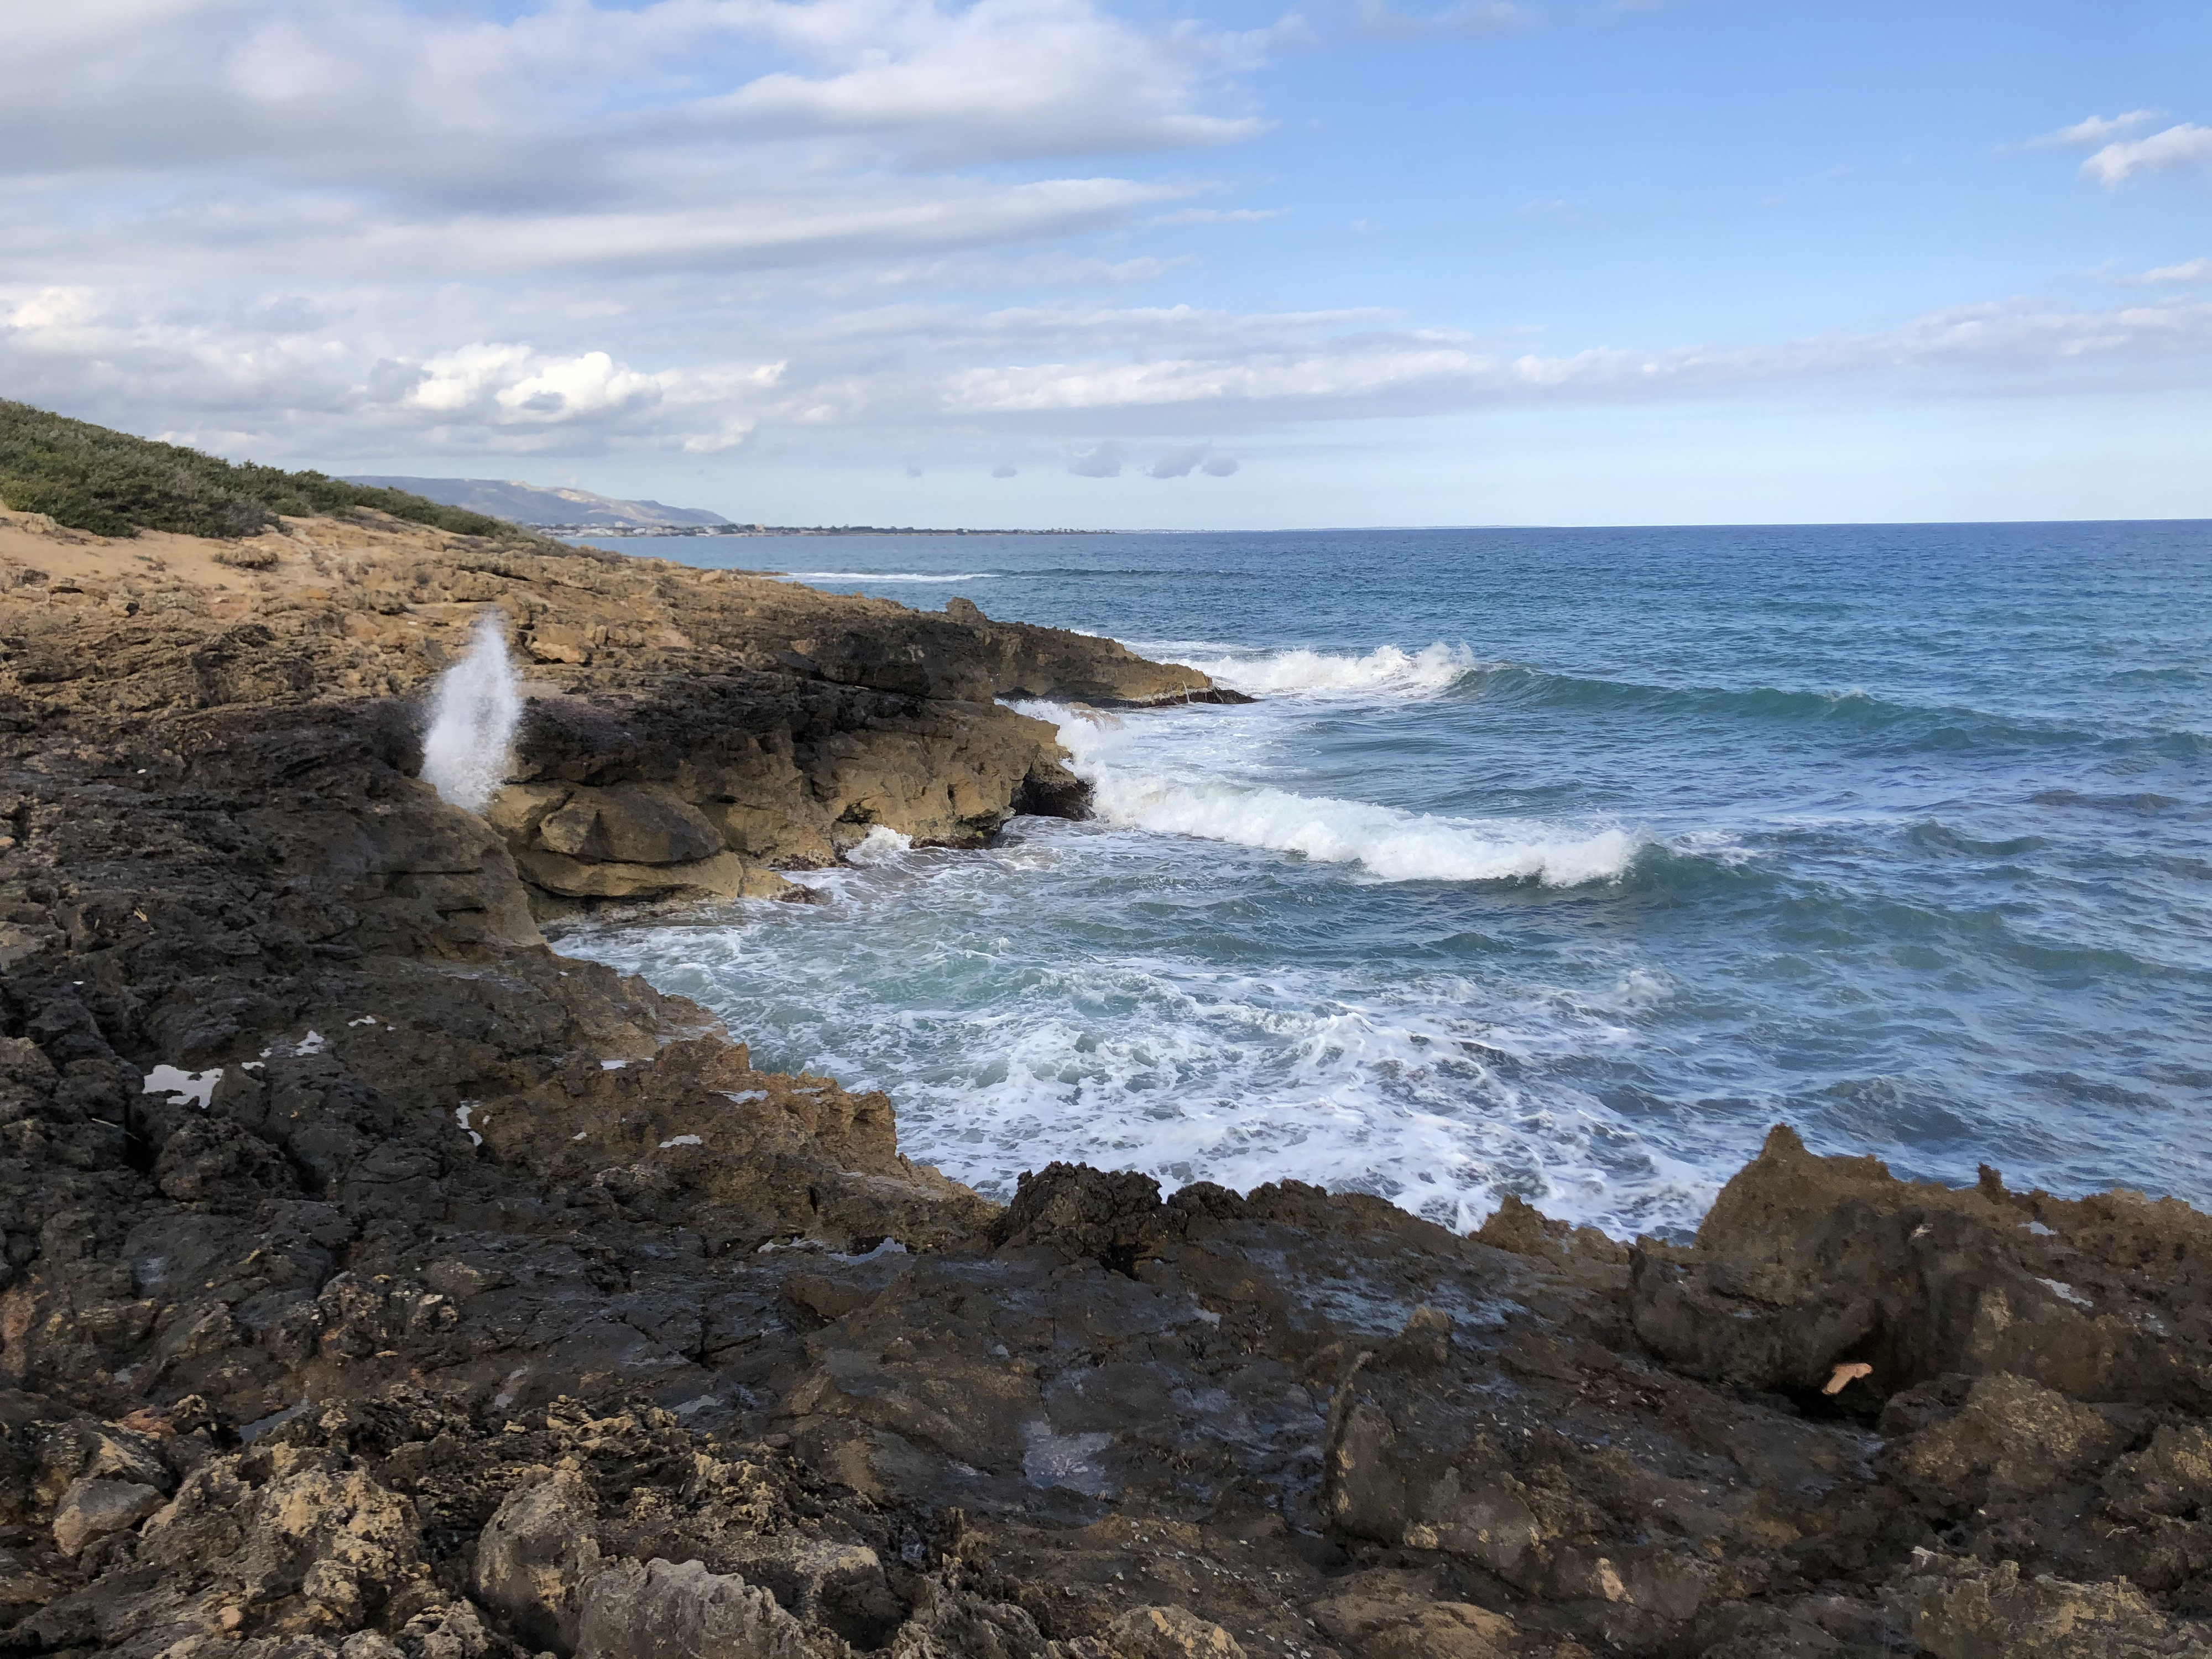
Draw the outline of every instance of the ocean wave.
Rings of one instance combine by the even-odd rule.
[[[1626,1061],[1668,987],[1634,967],[1583,994],[1550,990],[1501,997],[1495,984],[1448,975],[1345,984],[1341,973],[1279,963],[1259,974],[1203,966],[1175,953],[1066,951],[1008,915],[1033,916],[1036,894],[1008,895],[997,859],[920,850],[896,862],[851,872],[836,906],[763,907],[751,927],[590,931],[568,946],[698,999],[745,1030],[763,1063],[837,1075],[848,1087],[895,1090],[903,1149],[991,1194],[1010,1198],[1021,1173],[1055,1158],[1148,1172],[1169,1188],[1205,1179],[1242,1189],[1287,1178],[1378,1194],[1460,1232],[1478,1225],[1508,1191],[1622,1237],[1692,1227],[1728,1174],[1756,1145],[1756,1126],[1719,1151],[1609,1105],[1574,1074],[1593,1052]]]
[[[794,581],[850,580],[886,583],[915,583],[929,584],[995,580],[1000,573],[978,572],[943,574],[933,573],[836,571],[792,571],[774,573],[780,580]]]
[[[1547,671],[1520,663],[1473,665],[1454,687],[1460,695],[1510,706],[1588,712],[1624,712],[1711,721],[1744,720],[1816,723],[1897,741],[1911,750],[1944,750],[1982,746],[2039,748],[2147,742],[2161,750],[2176,746],[2191,756],[2203,739],[2191,732],[2155,729],[2125,732],[2087,730],[2061,720],[1993,712],[1963,705],[1915,703],[1854,687],[1825,690],[1769,687],[1669,686]]]
[[[1056,720],[1076,773],[1091,785],[1095,812],[1110,824],[1301,856],[1311,861],[1352,866],[1382,881],[1528,881],[1563,887],[1621,878],[1649,838],[1642,833],[1612,826],[1577,831],[1528,821],[1480,821],[1414,812],[1382,805],[1317,796],[1204,774],[1186,766],[1161,769],[1146,764],[1124,725],[1056,706],[1039,704],[1030,711]]]
[[[1259,651],[1193,641],[1148,643],[1133,648],[1150,656],[1179,643],[1188,654],[1177,654],[1176,659],[1235,690],[1260,696],[1350,694],[1418,698],[1441,696],[1472,672],[1487,666],[1465,645],[1438,641],[1413,651],[1388,644],[1364,654],[1332,653],[1304,647]]]

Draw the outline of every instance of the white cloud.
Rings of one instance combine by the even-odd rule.
[[[2103,143],[2119,134],[2157,118],[2157,111],[2140,109],[2106,118],[2093,115],[2031,142],[2037,145],[2069,145],[2084,146]]]
[[[1238,470],[1239,464],[1235,459],[1213,453],[1210,446],[1202,445],[1185,448],[1164,455],[1146,471],[1147,476],[1158,479],[1184,478],[1194,471],[1201,471],[1208,476],[1218,477],[1231,476]]]
[[[1833,333],[1765,345],[1673,348],[1642,352],[1600,346],[1567,354],[1504,353],[1468,335],[1438,329],[1300,339],[1282,337],[1310,332],[1291,319],[1278,319],[1277,338],[1222,350],[1226,337],[1252,330],[1222,326],[1208,356],[1156,354],[1139,362],[1105,358],[965,368],[946,377],[941,396],[947,412],[966,416],[1112,412],[1152,409],[1269,410],[1281,419],[1327,411],[1395,414],[1474,401],[1556,395],[1627,397],[1791,378],[1901,371],[2033,374],[2094,361],[2154,362],[2212,353],[2212,305],[2180,301],[2095,313],[2043,311],[2021,305],[1977,305],[1930,313],[1898,328],[1873,333]]]
[[[2141,139],[2111,143],[2082,161],[2081,175],[2095,180],[2110,191],[2136,173],[2167,170],[2191,165],[2212,163],[2212,129],[2186,122]]]
[[[743,356],[731,331],[662,331],[635,313],[582,317],[557,340],[527,343],[477,317],[456,344],[422,353],[404,342],[438,320],[400,316],[403,303],[372,295],[327,295],[281,332],[267,322],[283,305],[164,315],[161,292],[91,292],[27,287],[0,294],[0,381],[15,395],[139,430],[167,426],[233,453],[334,465],[441,449],[455,457],[652,451],[704,455],[763,441],[841,444],[857,455],[918,444],[939,462],[1006,465],[1009,435],[1060,442],[1077,476],[1118,477],[1137,442],[1153,477],[1183,477],[1230,459],[1212,448],[1213,434],[1323,419],[1391,418],[1499,403],[1644,400],[1792,380],[1882,376],[1943,387],[2113,384],[2199,375],[2212,349],[2212,305],[2179,295],[2096,313],[2014,303],[1954,307],[1886,330],[1735,344],[1532,350],[1522,334],[1412,328],[1372,311],[1252,314],[1183,307],[1027,307],[990,310],[908,304],[746,324]]]
[[[2146,285],[2165,285],[2212,281],[2212,258],[2200,258],[2175,264],[2153,268],[2131,280]]]

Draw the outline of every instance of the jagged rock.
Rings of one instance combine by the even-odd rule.
[[[2129,1431],[2094,1409],[2021,1378],[1998,1372],[1974,1380],[1958,1413],[1891,1444],[1885,1452],[1892,1476],[1924,1503],[1962,1509],[1979,1508],[1990,1499],[2017,1500],[2094,1476],[2129,1440]]]
[[[1155,1218],[1161,1207],[1158,1182],[1139,1173],[1108,1173],[1056,1162],[1042,1170],[1021,1175],[1014,1200],[998,1221],[994,1236],[1003,1244],[1048,1248],[1129,1272],[1153,1236]]]
[[[2016,1562],[1935,1561],[1934,1570],[1907,1581],[1903,1591],[1915,1606],[1912,1635],[1923,1650],[1938,1659],[2200,1659],[2212,1650],[2203,1632],[2177,1626],[2135,1588],[2124,1583],[2083,1584],[2066,1582],[2048,1575],[2024,1577]]]
[[[803,1640],[811,1659],[1101,1659],[1153,1638],[1342,1658],[1888,1659],[1918,1638],[1929,1654],[2201,1653],[2212,1607],[2212,1221],[2177,1203],[1904,1183],[1871,1160],[1817,1158],[1784,1132],[1724,1191],[1694,1244],[1625,1247],[1510,1201],[1471,1239],[1366,1197],[1288,1182],[1242,1194],[1062,1165],[1030,1176],[1006,1212],[900,1156],[891,1097],[754,1067],[704,1008],[549,949],[535,925],[611,896],[742,891],[763,865],[827,865],[875,830],[974,845],[1019,811],[1081,811],[1049,727],[989,701],[1029,690],[1134,702],[1210,691],[1103,642],[645,562],[531,554],[322,521],[235,587],[139,571],[135,616],[56,579],[0,588],[0,1648],[147,1659],[514,1659],[532,1652]],[[539,652],[512,786],[477,819],[420,783],[419,689],[492,601]],[[112,1487],[173,1497],[66,1554],[59,1538]],[[107,551],[41,538],[39,569]],[[200,1080],[143,1090],[157,1066]],[[1831,1396],[1835,1365],[1872,1368]]]
[[[1506,1659],[1516,1651],[1514,1621],[1468,1603],[1447,1601],[1431,1604],[1410,1620],[1387,1627],[1370,1638],[1361,1650],[1365,1659]]]
[[[562,1468],[512,1491],[485,1525],[476,1547],[474,1589],[483,1603],[504,1617],[527,1642],[566,1654],[575,1651],[586,1607],[587,1591],[601,1575],[602,1561],[593,1529],[595,1506],[580,1473]]]
[[[698,1561],[677,1564],[657,1559],[641,1565],[633,1561],[611,1564],[591,1578],[584,1591],[575,1659],[812,1659],[802,1627],[766,1591],[750,1587],[739,1577],[712,1574]]]
[[[2099,1400],[2212,1399],[2212,1377],[2200,1359],[2150,1335],[2123,1290],[2110,1311],[2069,1282],[2030,1270],[2022,1255],[2060,1254],[2016,1237],[2031,1221],[2002,1195],[1895,1182],[1876,1159],[1815,1158],[1790,1129],[1777,1127],[1758,1158],[1729,1182],[1700,1228],[1695,1253],[1647,1245],[1634,1255],[1634,1325],[1644,1342],[1691,1373],[1743,1386],[1810,1392],[1822,1389],[1839,1363],[1869,1364],[1865,1397],[1874,1401],[1939,1375],[2011,1372],[2076,1396]]]
[[[1181,1606],[1137,1607],[1121,1615],[1108,1627],[1104,1638],[1117,1654],[1129,1659],[1244,1659],[1245,1650],[1221,1627],[1199,1618]]]

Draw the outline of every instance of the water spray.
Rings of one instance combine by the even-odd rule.
[[[506,779],[522,705],[516,678],[506,647],[506,616],[494,608],[480,614],[468,652],[440,678],[433,697],[430,726],[424,739],[422,775],[447,802],[481,814]]]

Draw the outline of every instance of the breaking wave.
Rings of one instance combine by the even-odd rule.
[[[1609,826],[1576,830],[1527,820],[1477,820],[1415,812],[1378,804],[1311,795],[1207,773],[1183,758],[1157,764],[1127,724],[1050,704],[1034,704],[1030,711],[1055,720],[1076,773],[1092,787],[1094,811],[1109,823],[1356,866],[1382,881],[1535,881],[1555,887],[1621,878],[1649,838],[1641,833]]]

